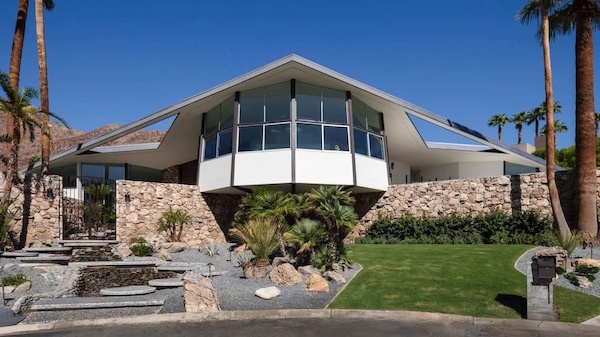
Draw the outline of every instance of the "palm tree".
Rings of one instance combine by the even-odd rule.
[[[309,194],[309,203],[314,211],[326,226],[327,234],[327,246],[331,261],[335,263],[339,260],[339,255],[340,249],[343,244],[340,238],[341,229],[346,229],[351,230],[358,221],[358,217],[353,208],[351,207],[355,201],[349,192],[344,191],[341,186],[321,186],[317,189],[313,189]]]
[[[326,238],[326,233],[321,223],[316,220],[306,218],[302,218],[296,222],[290,231],[286,235],[287,240],[299,246],[297,252],[300,258],[302,256],[308,256],[303,260],[312,266],[315,256],[315,248]]]
[[[22,55],[25,34],[26,22],[28,10],[29,0],[19,0],[17,17],[11,52],[9,71],[10,84],[14,91],[17,92],[19,87],[20,72]],[[7,137],[11,139],[20,139],[20,135],[15,135],[14,132],[19,132],[19,128],[15,127],[15,122],[11,113],[8,113],[6,125]],[[11,159],[13,142],[11,141],[6,144],[6,157]]]
[[[44,18],[43,9],[52,10],[54,6],[53,0],[35,0],[35,8],[36,28],[37,38],[38,60],[39,70],[40,92],[40,111],[50,111],[49,104],[49,96],[47,70],[46,50],[45,43]],[[44,131],[41,135],[41,148],[42,166],[41,171],[42,175],[47,175],[49,171],[50,145],[49,134],[50,130],[49,125],[49,119],[47,114],[41,114],[41,119]]]
[[[566,124],[559,120],[554,120],[554,130],[555,134],[559,133],[563,133],[568,131],[568,128]],[[547,125],[544,125],[541,129],[541,133],[545,135],[547,130]],[[556,148],[556,136],[555,139],[554,148]]]
[[[498,130],[498,140],[502,142],[502,127],[509,123],[510,119],[504,114],[496,114],[498,115],[493,115],[489,121],[488,122],[488,126],[497,126]]]
[[[529,125],[534,124],[535,132],[535,137],[539,137],[539,121],[541,121],[545,120],[545,111],[539,107],[530,110],[527,114],[527,125]]]
[[[517,15],[518,20],[523,24],[527,24],[533,20],[540,20],[540,35],[543,53],[544,62],[545,104],[546,121],[550,124],[546,133],[546,171],[550,202],[553,211],[554,221],[561,236],[566,237],[570,236],[571,232],[563,212],[555,179],[555,147],[554,116],[555,104],[553,96],[551,63],[550,50],[550,23],[549,12],[557,9],[561,2],[560,0],[530,0],[525,7],[520,10]]]
[[[512,116],[510,120],[515,126],[518,132],[518,143],[516,144],[521,144],[522,140],[522,132],[523,124],[527,123],[528,118],[527,113],[523,111],[516,114]]]

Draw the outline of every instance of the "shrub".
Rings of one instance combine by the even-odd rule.
[[[600,270],[600,268],[598,267],[594,267],[586,265],[579,265],[575,268],[575,272],[581,274],[595,274],[599,272]]]
[[[575,232],[575,233],[565,236],[564,236],[559,233],[546,234],[543,238],[547,241],[545,243],[549,246],[557,246],[561,247],[567,251],[569,256],[571,256],[573,252],[577,247],[581,245],[582,241],[582,237],[579,233]]]
[[[247,246],[259,260],[265,260],[279,247],[279,241],[277,237],[277,226],[272,221],[264,220],[250,220],[243,225],[230,229],[229,232],[233,239],[241,243],[245,243]]]
[[[139,244],[147,244],[147,240],[143,237],[139,236],[141,237],[134,237],[130,239],[130,245]]]
[[[159,233],[166,232],[167,236],[167,240],[170,242],[181,241],[181,238],[184,224],[191,222],[192,218],[186,211],[182,210],[173,210],[171,206],[167,211],[163,212],[161,217],[158,222],[157,229]]]
[[[10,210],[9,208],[12,204],[12,201],[8,201],[7,203],[0,205],[0,249],[4,249],[5,246],[8,240],[8,235],[10,228],[10,224],[13,219],[17,216],[16,212]]]
[[[286,240],[294,244],[296,248],[296,255],[299,262],[312,264],[315,254],[314,252],[316,247],[323,243],[326,237],[326,233],[323,225],[319,221],[305,218],[304,218],[297,221],[292,227],[290,231],[285,234]]]
[[[154,252],[154,248],[149,245],[144,243],[140,244],[141,243],[137,243],[130,246],[130,249],[135,256],[151,256]]]
[[[2,278],[2,285],[5,286],[17,286],[29,280],[26,277],[23,273],[19,273],[15,275],[10,275]]]

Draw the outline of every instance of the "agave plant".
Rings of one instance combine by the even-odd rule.
[[[184,225],[191,222],[192,218],[186,211],[182,210],[173,210],[171,206],[167,211],[163,212],[161,217],[158,222],[157,229],[159,233],[166,232],[167,236],[167,240],[170,242],[180,241],[182,234]]]
[[[269,256],[279,247],[279,241],[277,237],[277,230],[275,224],[269,220],[250,220],[243,224],[229,230],[229,233],[234,240],[241,243],[245,243],[257,258],[257,263],[263,263],[268,260]]]

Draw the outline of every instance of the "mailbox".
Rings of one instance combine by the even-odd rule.
[[[539,283],[549,284],[556,276],[556,256],[541,256],[537,258],[538,273]]]

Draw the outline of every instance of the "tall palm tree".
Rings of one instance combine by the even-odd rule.
[[[17,18],[11,51],[9,71],[10,84],[15,92],[19,90],[19,84],[21,63],[24,41],[27,15],[29,4],[29,0],[19,0]],[[20,135],[14,132],[19,132],[19,128],[15,127],[15,121],[9,112],[6,124],[7,136],[10,140],[14,138],[19,139]],[[13,141],[8,141],[6,147],[6,156],[12,161],[12,151]]]
[[[539,135],[539,122],[545,120],[545,111],[540,108],[541,107],[537,107],[527,112],[527,125],[529,125],[534,124],[535,136],[536,137],[540,136]]]
[[[510,119],[504,114],[496,114],[498,115],[493,115],[489,121],[488,122],[488,126],[497,126],[498,132],[498,140],[502,142],[502,127],[503,127],[510,122]]]
[[[518,140],[517,144],[521,144],[522,140],[522,132],[523,124],[527,123],[528,118],[527,113],[523,111],[516,114],[512,116],[510,120],[515,126],[518,132]]]
[[[558,133],[563,133],[568,131],[568,128],[566,124],[559,120],[554,119],[554,129],[555,135]],[[547,129],[547,125],[544,125],[541,129],[541,133],[544,134],[546,134]],[[554,148],[556,148],[556,135],[555,138]]]
[[[551,63],[550,50],[550,34],[549,13],[556,11],[561,2],[560,0],[531,0],[517,13],[517,18],[521,23],[526,24],[534,20],[540,20],[540,35],[543,53],[544,64],[545,102],[545,118],[549,126],[546,131],[546,156],[547,160],[546,167],[546,171],[550,202],[553,213],[554,221],[561,236],[566,237],[570,236],[571,232],[563,212],[555,179],[555,149],[554,112],[555,104],[553,96]]]
[[[47,69],[46,51],[45,42],[44,15],[44,8],[51,10],[54,8],[54,4],[53,0],[35,0],[35,11],[37,40],[38,58],[39,71],[40,91],[40,111],[50,111],[49,104],[49,95]],[[41,135],[41,151],[42,165],[41,172],[43,176],[49,174],[50,141],[49,137],[50,127],[48,115],[43,113],[40,115],[44,131]]]

